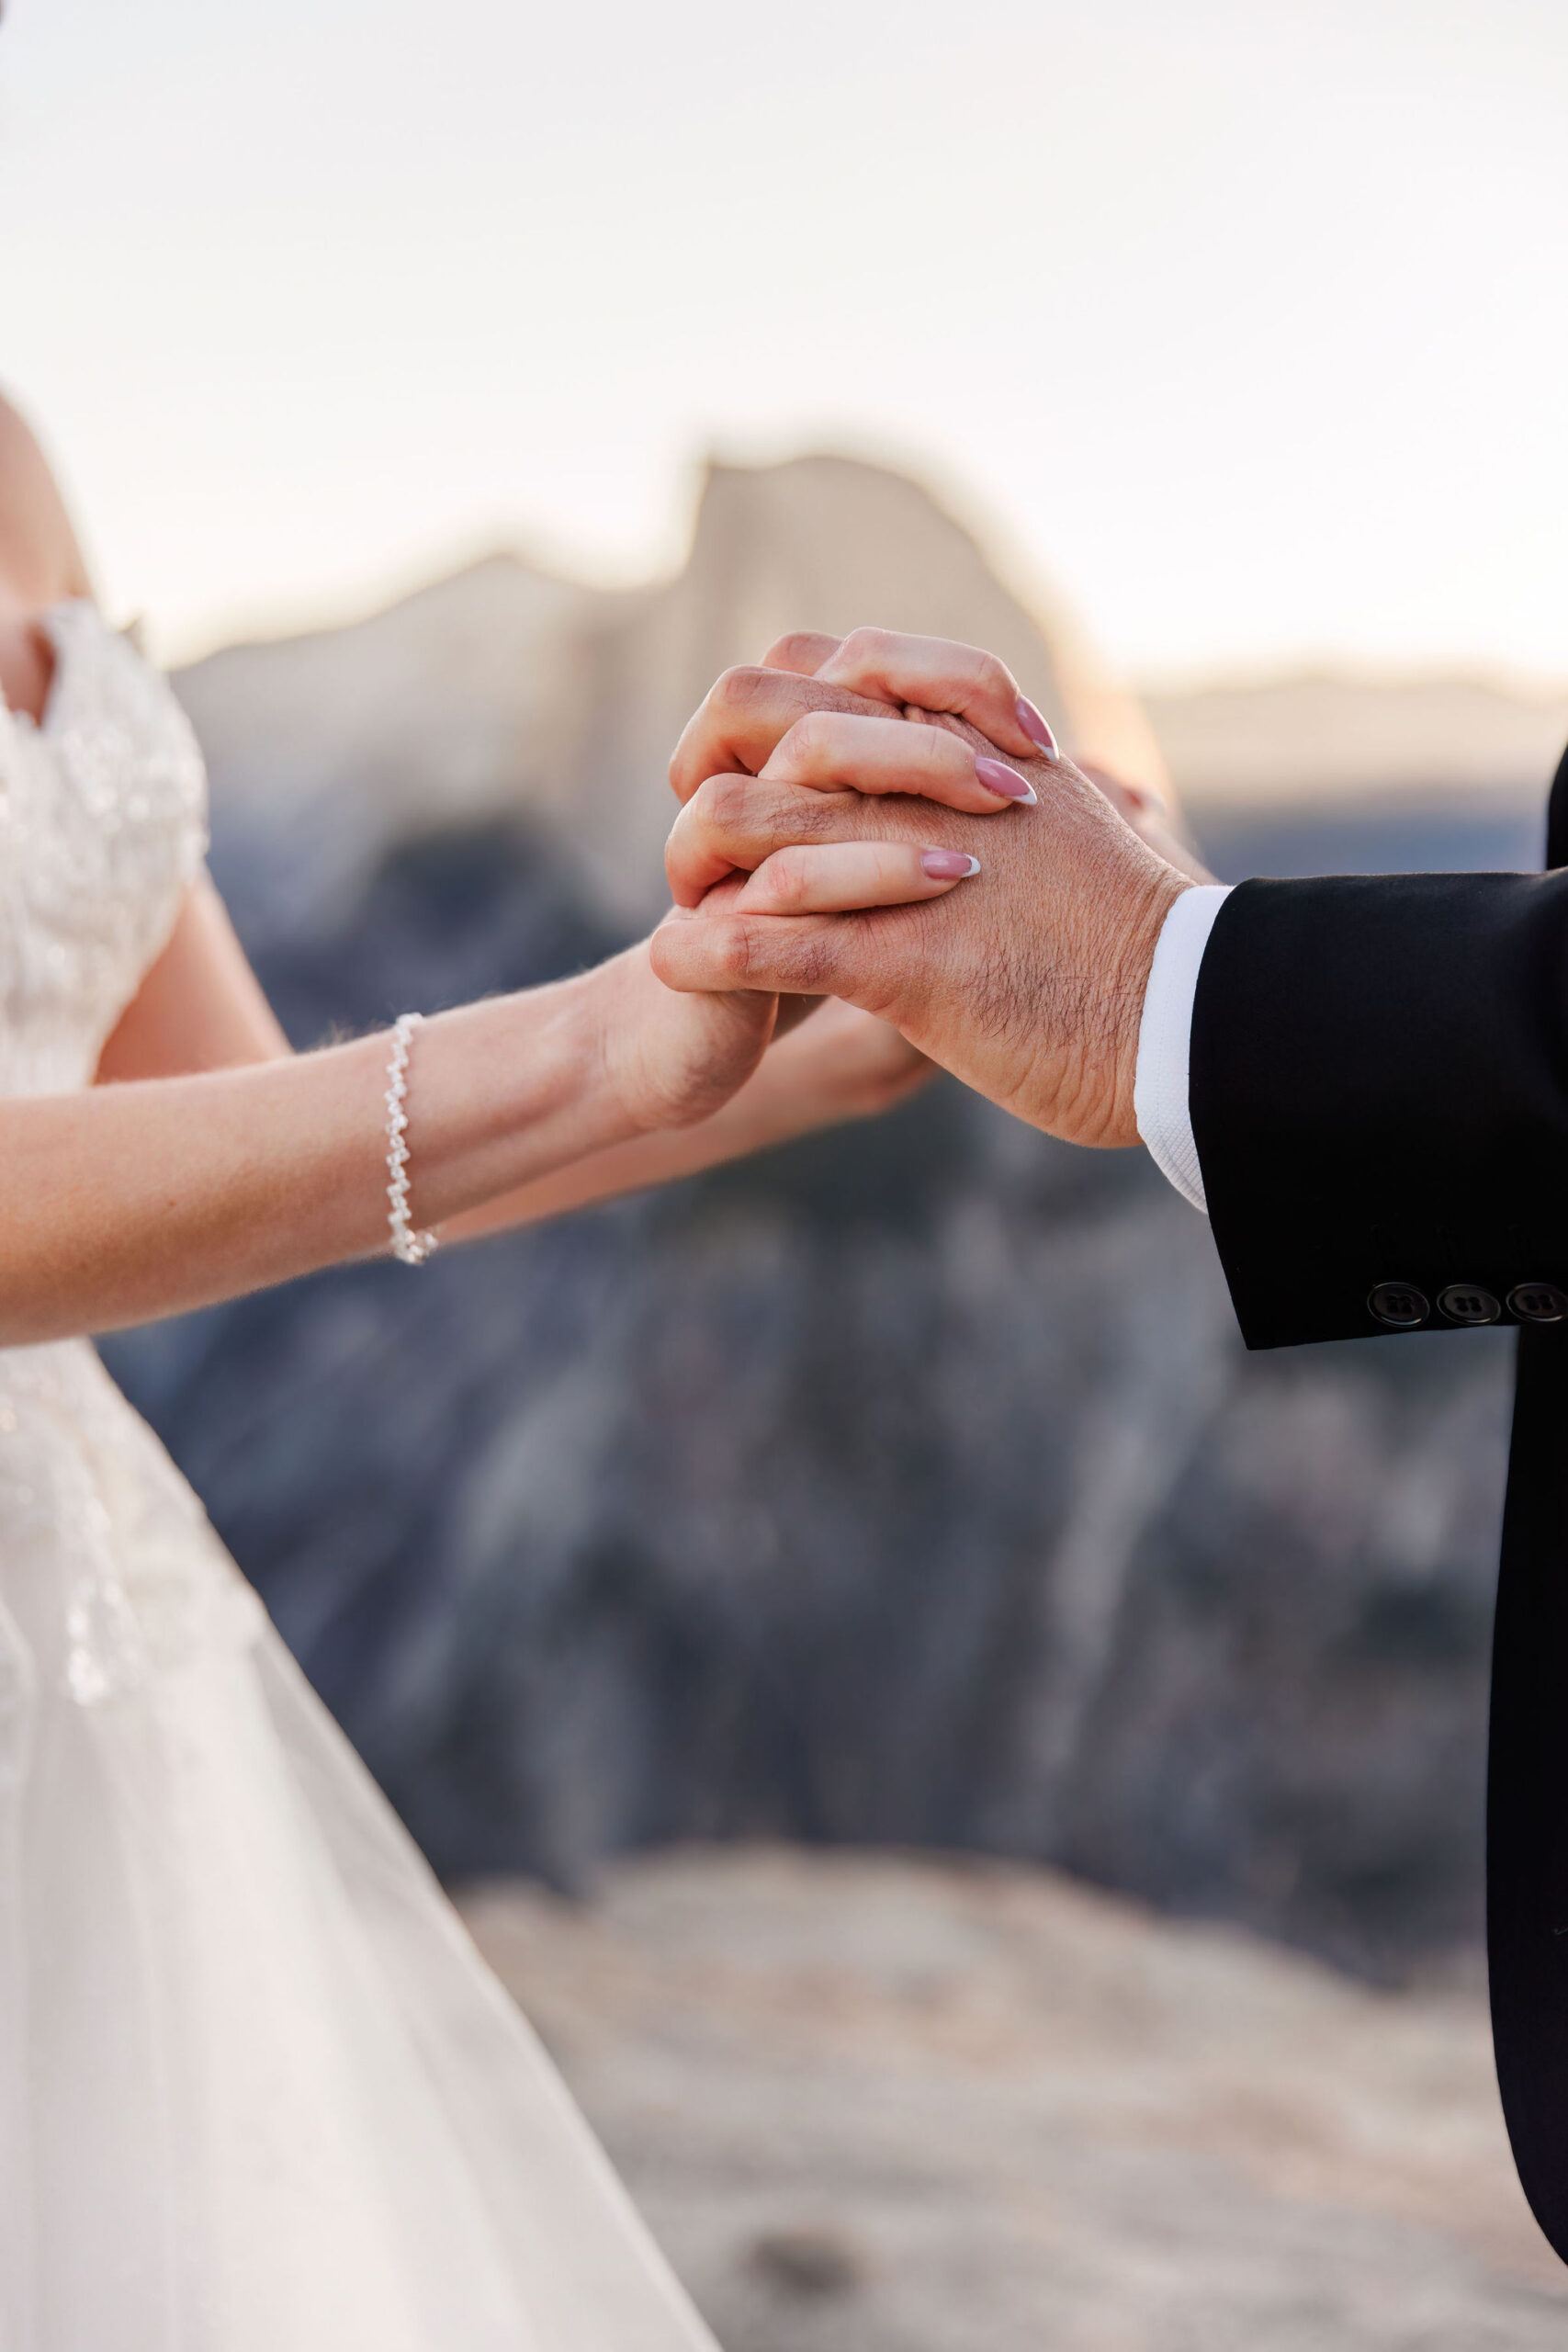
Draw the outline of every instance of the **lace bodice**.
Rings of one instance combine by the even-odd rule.
[[[90,1083],[102,1046],[164,944],[206,849],[204,765],[193,732],[167,684],[86,602],[57,605],[44,620],[57,662],[42,724],[0,706],[0,1096],[66,1091]],[[78,1340],[0,1351],[0,1792],[14,1778],[24,1721],[42,1686],[87,1704],[137,1679],[154,1660],[187,1655],[211,1640],[217,1617],[232,1617],[239,1583],[185,1483],[108,1378],[89,1341]]]
[[[57,666],[41,725],[0,705],[0,1094],[66,1091],[89,1082],[103,1045],[164,943],[206,851],[206,786],[202,758],[188,722],[164,681],[84,601],[55,606],[44,620]]]

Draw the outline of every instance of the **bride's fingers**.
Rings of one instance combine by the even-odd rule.
[[[857,628],[819,662],[813,673],[819,684],[837,685],[881,701],[962,717],[1001,749],[1024,756],[1054,758],[1057,750],[1052,730],[1003,662],[983,650],[958,642],[872,628]]]
[[[760,770],[761,780],[826,790],[847,787],[867,796],[900,794],[925,797],[967,813],[995,814],[1010,803],[1032,807],[1037,797],[1027,778],[1003,762],[975,751],[960,735],[934,727],[911,727],[900,718],[867,716],[818,709],[806,714],[792,724]]]
[[[1053,732],[1034,705],[1022,695],[1007,665],[981,650],[960,642],[862,628],[846,639],[810,629],[784,633],[762,656],[763,668],[821,680],[915,712],[964,718],[999,746],[1027,756],[1055,757],[1057,749]]]
[[[762,657],[762,667],[805,676],[816,676],[826,662],[838,652],[842,641],[840,638],[820,632],[802,630],[789,632],[776,640]]]
[[[938,898],[980,871],[979,860],[961,851],[895,842],[855,841],[784,848],[769,857],[751,874],[732,903],[736,910],[750,914],[792,915],[838,913]]]
[[[791,844],[853,837],[863,805],[854,794],[807,790],[743,775],[713,775],[698,787],[678,815],[667,842],[665,865],[671,894],[678,907],[695,908],[727,876],[752,871],[775,851]]]
[[[679,907],[695,908],[729,876],[753,872],[776,852],[790,847],[871,839],[919,826],[919,811],[905,807],[895,824],[875,797],[792,784],[768,775],[759,777],[738,774],[708,777],[678,814],[666,845],[665,866],[672,898]],[[935,741],[948,743],[944,756],[968,770],[970,783],[964,792],[939,790],[930,796],[985,814],[1006,808],[1005,799],[973,790],[974,757],[961,741],[889,720],[886,726],[904,743],[930,732]],[[911,782],[907,765],[900,786],[907,792]],[[888,788],[901,788],[897,776]]]
[[[685,727],[671,761],[670,780],[677,797],[684,802],[708,776],[742,770],[756,774],[791,725],[807,711],[823,708],[886,717],[886,706],[801,675],[756,665],[742,665],[722,673]]]

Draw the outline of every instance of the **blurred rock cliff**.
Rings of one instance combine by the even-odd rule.
[[[112,1342],[105,1352],[185,1465],[311,1675],[444,1872],[531,1871],[570,1886],[609,1852],[676,1839],[762,1836],[956,1848],[1050,1860],[1170,1908],[1242,1920],[1375,1974],[1399,1974],[1478,1935],[1485,1666],[1506,1417],[1506,1341],[1487,1332],[1247,1358],[1237,1342],[1206,1227],[1143,1159],[1059,1148],[946,1083],[881,1124],[807,1143],[675,1191],[442,1258],[423,1276],[366,1265]],[[215,872],[297,1042],[574,969],[658,912],[669,747],[712,676],[790,626],[924,628],[995,646],[1080,751],[1130,773],[1158,773],[1158,742],[1055,610],[1004,585],[971,535],[909,481],[829,458],[709,474],[686,571],[664,586],[609,595],[499,556],[352,627],[220,652],[177,679],[212,763]],[[1402,727],[1384,698],[1358,788],[1352,691],[1293,693],[1166,697],[1154,715],[1221,871],[1534,863],[1540,793],[1568,709],[1476,687],[1459,769],[1433,770],[1419,693]],[[1342,747],[1325,808],[1296,792],[1304,711]],[[1241,722],[1258,775],[1258,793],[1235,789]]]

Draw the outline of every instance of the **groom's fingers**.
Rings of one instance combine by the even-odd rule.
[[[751,874],[732,903],[738,910],[780,916],[833,913],[919,901],[942,896],[980,871],[980,860],[965,852],[907,842],[862,841],[780,849]]]
[[[901,718],[816,709],[795,720],[759,772],[762,780],[827,790],[849,788],[868,796],[900,794],[926,798],[967,813],[991,815],[1010,805],[1032,806],[1037,796],[1027,778],[999,760],[978,753],[960,734],[932,726],[912,727]]]
[[[802,786],[773,776],[727,775],[708,777],[679,813],[667,842],[664,868],[676,905],[694,908],[728,877],[754,872],[776,853],[795,847],[896,840],[917,850],[930,845],[931,814],[919,807],[916,791],[972,815],[1004,811],[1009,803],[988,790],[976,789],[974,757],[961,741],[887,721],[889,734],[907,742],[930,733],[956,775],[922,768],[923,786],[905,769],[886,778],[886,796]]]
[[[718,679],[683,731],[671,762],[670,779],[677,797],[684,803],[707,777],[739,770],[756,775],[789,728],[810,710],[827,709],[886,718],[886,706],[807,677],[760,666],[743,666],[728,671]]]
[[[887,917],[850,915],[767,916],[739,910],[715,912],[673,909],[649,941],[652,969],[666,985],[687,993],[750,990],[795,995],[840,995],[856,1001],[876,968],[876,954],[867,936],[867,925]]]
[[[976,649],[863,629],[845,639],[817,677],[765,666],[741,666],[724,673],[685,729],[671,763],[671,783],[682,803],[710,776],[739,771],[759,774],[791,727],[812,712],[844,714],[887,721],[889,701],[901,701],[994,733],[978,750],[987,756],[995,741],[1026,758],[1042,756],[1041,739],[1050,737],[1043,720],[1016,692],[1006,666]],[[941,726],[909,730],[912,736],[940,742],[956,730]],[[869,695],[838,682],[840,673],[860,675],[871,688]]]
[[[935,729],[916,729],[897,720],[821,715],[798,723],[759,777],[739,774],[709,776],[693,794],[677,817],[667,843],[665,864],[672,898],[679,906],[694,907],[729,874],[752,871],[775,852],[793,845],[900,836],[919,845],[926,831],[914,795],[967,813],[992,816],[1008,808],[999,786],[1004,777],[1014,798],[1024,780],[998,762],[979,762],[964,740]],[[865,790],[831,790],[825,780],[840,772],[852,772]]]
[[[698,787],[678,815],[666,845],[665,865],[672,898],[679,907],[694,907],[728,875],[751,872],[775,851],[793,844],[854,839],[865,833],[871,811],[856,794],[806,790],[742,775],[712,775]]]
[[[818,684],[844,687],[880,701],[965,718],[1000,749],[1026,757],[1054,757],[1057,749],[1052,730],[1002,662],[981,649],[958,642],[872,628],[857,628],[818,663],[813,673]]]

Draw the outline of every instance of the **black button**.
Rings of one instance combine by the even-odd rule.
[[[1462,1325],[1483,1325],[1496,1321],[1502,1312],[1498,1302],[1489,1292],[1471,1284],[1454,1284],[1438,1294],[1438,1307],[1449,1320]]]
[[[1386,1281],[1377,1285],[1369,1295],[1368,1306],[1374,1317],[1387,1327],[1394,1329],[1412,1329],[1425,1321],[1429,1312],[1428,1301],[1421,1291],[1407,1283]]]
[[[1517,1285],[1509,1295],[1507,1305],[1512,1314],[1521,1321],[1546,1324],[1561,1322],[1568,1313],[1568,1295],[1550,1283],[1527,1283]]]

